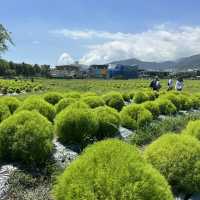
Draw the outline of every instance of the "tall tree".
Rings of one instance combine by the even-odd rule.
[[[10,32],[7,31],[1,23],[0,26],[0,54],[8,49],[8,43],[14,44],[13,43],[13,42],[10,36]]]

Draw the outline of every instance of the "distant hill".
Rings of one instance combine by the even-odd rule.
[[[166,71],[171,70],[180,71],[197,68],[200,69],[200,54],[192,56],[181,58],[175,61],[156,62],[148,62],[142,61],[138,59],[131,59],[116,61],[109,63],[112,64],[116,64],[133,65],[138,65],[140,69],[151,70],[159,70]]]

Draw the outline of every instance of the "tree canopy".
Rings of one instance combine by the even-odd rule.
[[[5,52],[8,48],[8,43],[14,44],[13,43],[13,42],[10,36],[10,31],[9,33],[1,23],[0,25],[0,53]]]

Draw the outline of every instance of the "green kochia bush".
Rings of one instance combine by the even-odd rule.
[[[134,97],[134,102],[139,104],[140,103],[144,102],[148,100],[149,100],[148,95],[144,92],[137,92]]]
[[[8,106],[11,113],[14,113],[17,108],[19,107],[21,103],[17,98],[13,97],[3,97],[2,100],[3,103]]]
[[[103,97],[104,100],[106,104],[107,105],[116,109],[119,111],[123,108],[124,104],[124,102],[123,98],[121,94],[117,92],[112,92],[105,94]]]
[[[66,98],[71,98],[80,99],[81,98],[81,94],[78,92],[67,92],[69,93],[65,93],[64,96]]]
[[[22,111],[17,113],[5,120],[0,124],[0,158],[4,160],[11,161],[18,161],[26,165],[31,166],[38,166],[43,165],[48,158],[52,151],[53,146],[52,142],[53,138],[53,128],[50,122],[44,117],[35,111],[29,112],[31,111]]]
[[[118,112],[114,109],[107,106],[102,106],[104,107],[99,107],[94,110],[95,114],[96,113],[99,124],[99,128],[96,135],[97,139],[102,139],[107,137],[111,137],[115,136],[118,131],[120,123],[120,117]]]
[[[30,111],[35,110],[37,111],[51,121],[53,121],[53,120],[55,116],[55,108],[50,104],[41,98],[37,96],[31,96],[27,98],[17,110],[17,112],[23,110],[28,110]]]
[[[89,105],[82,101],[75,101],[77,102],[73,103],[66,108],[68,109],[72,109],[70,108],[77,109],[89,109],[90,108]]]
[[[123,93],[122,92],[122,96],[124,100],[124,101],[129,102],[130,102],[131,98],[130,94],[127,92]]]
[[[145,151],[145,156],[146,160],[150,162],[155,168],[159,170],[161,174],[165,176],[169,183],[172,187],[175,193],[192,194],[200,191],[200,145],[199,141],[195,138],[190,136],[184,135],[167,134],[162,136],[154,142],[147,147]]]
[[[199,141],[200,139],[200,120],[195,120],[197,121],[190,121],[187,126],[185,130],[184,129],[184,133],[186,133],[186,134],[196,137]]]
[[[60,93],[56,92],[49,92],[45,94],[44,97],[45,101],[46,101],[51,104],[54,105],[58,103],[63,97]]]
[[[56,133],[60,141],[65,144],[79,144],[83,147],[94,138],[98,129],[98,121],[96,116],[91,109],[73,108],[66,108],[66,109],[60,112],[57,116],[55,122],[55,127]]]
[[[135,147],[117,140],[104,140],[106,141],[99,142],[86,149],[84,153],[67,168],[62,175],[57,178],[57,182],[54,186],[53,193],[55,200],[95,200],[95,199],[102,200],[117,200],[115,199],[124,200],[172,200],[173,198],[167,182],[160,174],[142,159]]]
[[[100,106],[104,106],[105,104],[105,103],[102,97],[96,96],[85,96],[87,97],[83,97],[82,100],[92,108],[95,108]]]
[[[76,99],[72,98],[64,98],[62,99],[55,105],[56,113],[58,113],[63,110],[70,105],[76,102]]]
[[[0,121],[1,123],[4,119],[8,118],[11,114],[9,109],[8,106],[0,102]]]
[[[170,92],[168,93],[161,98],[163,98],[171,101],[175,106],[177,110],[180,110],[182,108],[181,103],[181,98],[179,98],[179,95],[174,93],[175,92]]]
[[[181,110],[189,110],[193,107],[193,103],[191,98],[189,97],[191,96],[187,96],[184,94],[179,94],[178,96],[181,108]]]
[[[153,116],[154,120],[155,119],[159,116],[160,112],[158,103],[154,101],[147,101],[145,102],[141,105],[145,106],[143,107],[150,111]]]
[[[176,108],[174,104],[169,100],[163,98],[159,98],[161,99],[158,99],[155,101],[158,105],[159,106],[160,114],[167,115],[171,115],[176,113]]]
[[[132,129],[134,129],[145,126],[153,120],[153,116],[152,116],[151,112],[146,109],[141,105],[133,104],[132,104],[123,108],[123,109],[120,114],[122,123],[123,126]]]

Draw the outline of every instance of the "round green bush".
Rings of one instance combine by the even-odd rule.
[[[143,105],[145,109],[149,110],[153,116],[154,120],[155,119],[159,116],[160,112],[158,103],[154,101],[147,101],[142,104]]]
[[[37,111],[51,121],[53,121],[56,113],[55,110],[55,108],[50,104],[38,96],[31,96],[26,99],[25,100],[17,110],[17,112],[23,110],[28,110],[30,111],[35,110]]]
[[[64,96],[66,98],[71,98],[80,99],[81,98],[81,94],[78,92],[67,92],[69,93],[65,93]]]
[[[84,97],[82,98],[83,102],[84,102],[90,106],[90,108],[95,108],[100,106],[104,106],[105,104],[105,103],[102,97],[96,96],[86,96],[88,97]]]
[[[68,109],[89,109],[90,108],[89,105],[82,101],[75,101],[77,102],[73,103],[66,108]]]
[[[130,93],[125,92],[127,93],[122,93],[122,98],[123,96],[124,101],[129,102],[130,102],[131,98],[132,99],[130,95],[128,94]]]
[[[21,103],[17,98],[13,97],[3,97],[2,100],[4,104],[8,106],[11,113],[14,113],[16,109],[20,106]]]
[[[81,97],[95,96],[97,96],[97,94],[93,92],[86,92],[82,94]]]
[[[160,114],[167,115],[171,115],[176,113],[176,108],[175,106],[170,100],[162,98],[160,98],[155,101],[158,105],[159,106]]]
[[[147,147],[144,154],[147,161],[149,161],[155,168],[159,170],[161,174],[165,176],[171,186],[172,186],[174,193],[192,194],[196,192],[199,192],[200,188],[200,143],[196,138],[185,135],[167,134],[162,136]]]
[[[135,95],[135,91],[131,91],[130,93],[129,91],[129,95],[131,99],[133,99]]]
[[[134,97],[134,102],[138,104],[145,102],[145,101],[149,100],[147,94],[143,92],[137,92]]]
[[[79,144],[83,147],[91,140],[94,138],[98,129],[98,121],[96,116],[92,110],[90,109],[75,108],[71,108],[71,109],[67,108],[59,113],[56,117],[55,122],[55,127],[56,133],[60,141],[65,144]]]
[[[95,109],[94,110],[95,114],[96,113],[99,124],[99,127],[96,135],[97,139],[101,139],[115,136],[118,131],[120,123],[120,118],[119,114],[116,110],[116,109],[111,108],[107,106],[102,106],[104,107],[99,107]]]
[[[152,101],[156,99],[157,97],[157,93],[153,91],[146,91],[146,94],[148,98],[148,100]]]
[[[200,140],[200,120],[195,120],[197,121],[190,121],[186,127],[187,128],[183,131],[184,133],[195,137],[199,140]]]
[[[180,94],[177,96],[179,99],[181,110],[190,110],[193,106],[192,100],[191,99],[189,95],[181,94]]]
[[[84,200],[82,199],[93,200],[97,199],[100,200],[137,200],[174,200],[169,186],[164,177],[159,174],[159,172],[154,169],[142,159],[139,153],[135,147],[117,140],[104,140],[106,141],[99,142],[87,148],[82,155],[71,164],[57,179],[57,181],[53,188],[53,195],[56,200]]]
[[[63,110],[70,105],[76,102],[76,99],[72,98],[64,98],[62,99],[55,105],[56,113],[58,113]]]
[[[44,100],[53,105],[57,104],[63,97],[62,94],[61,94],[57,92],[49,92],[44,95]]]
[[[139,127],[142,127],[146,125],[152,121],[153,120],[153,116],[152,116],[151,112],[146,109],[141,105],[133,104],[132,104],[123,108],[123,109],[120,113],[122,126],[127,127],[125,128],[136,129]]]
[[[50,122],[44,117],[37,112],[33,111],[32,112],[28,111],[22,111],[17,113],[5,120],[0,124],[0,155],[1,159],[8,161],[17,161],[29,166],[38,166],[43,165],[48,158],[52,151],[53,146],[52,142],[53,138],[53,128]]]
[[[170,93],[165,94],[162,98],[169,100],[174,104],[177,110],[180,110],[182,106],[181,105],[181,101],[178,95],[173,92],[168,92]]]
[[[1,122],[10,116],[11,114],[9,109],[8,106],[0,102],[0,122]]]
[[[117,92],[112,92],[108,93],[104,95],[103,94],[103,98],[106,104],[107,105],[118,110],[119,112],[122,109],[125,104],[124,105],[124,101],[123,98],[121,94]]]
[[[191,98],[192,106],[192,108],[197,109],[199,109],[200,107],[200,99],[196,96],[192,95],[194,96],[189,97]]]

